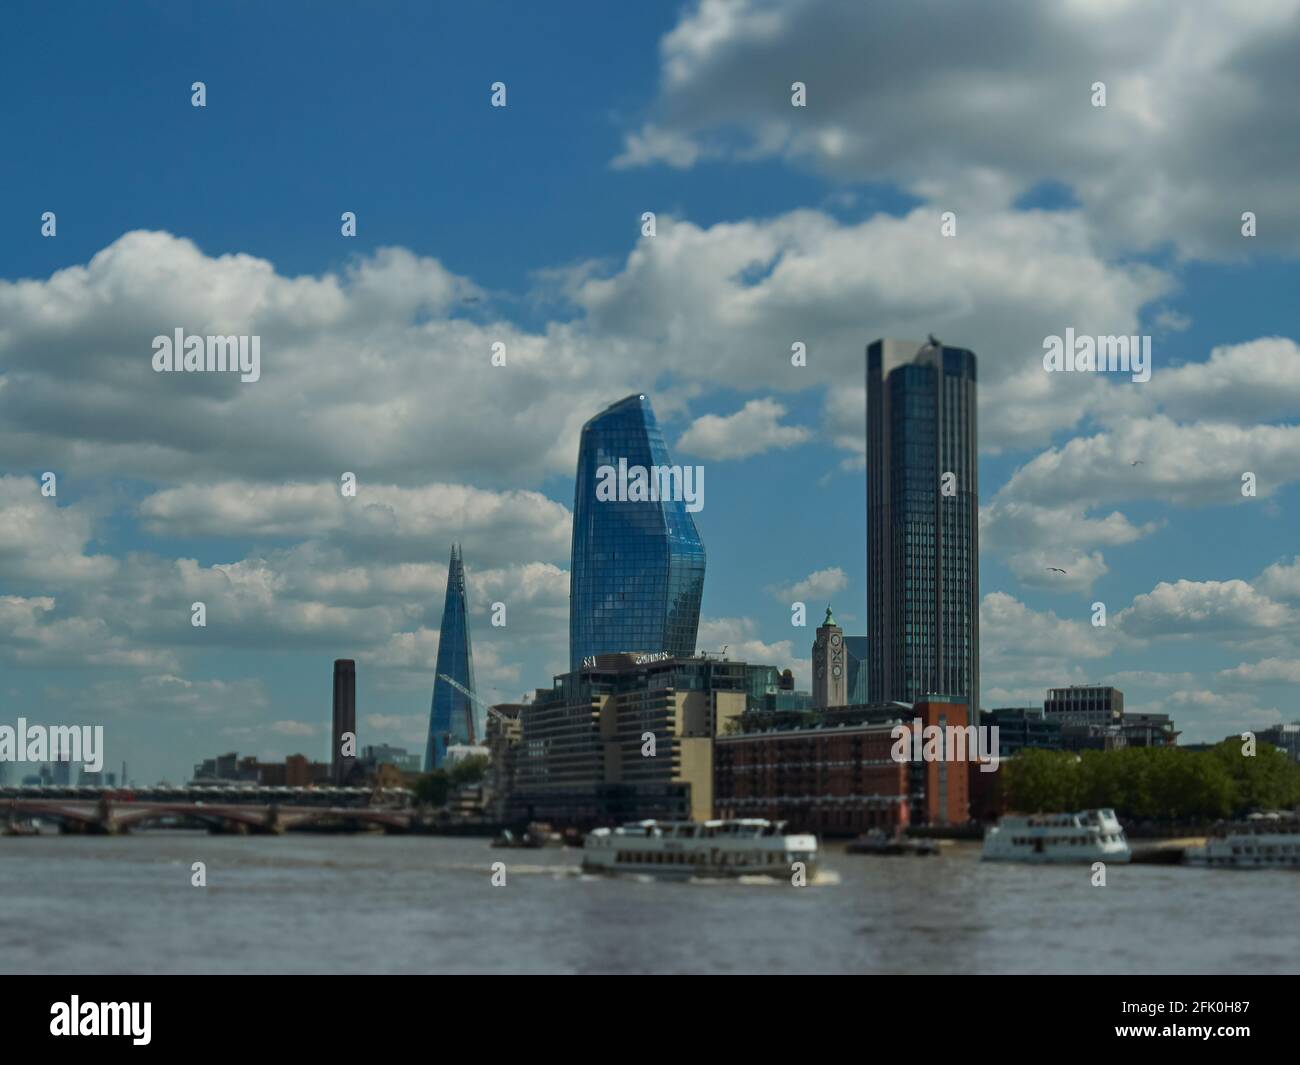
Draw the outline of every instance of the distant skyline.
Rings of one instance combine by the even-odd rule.
[[[510,702],[567,669],[573,484],[582,423],[630,393],[651,397],[672,461],[706,467],[707,504],[692,517],[709,554],[697,647],[793,671],[806,691],[814,629],[828,603],[847,636],[866,635],[864,346],[876,337],[935,337],[979,354],[981,699],[985,707],[1040,704],[1049,686],[1115,684],[1132,712],[1170,712],[1188,743],[1300,717],[1300,312],[1294,298],[1300,225],[1297,173],[1300,3],[893,5],[711,0],[682,6],[352,5],[9,5],[0,48],[0,687],[5,719],[105,725],[105,761],[142,781],[180,777],[217,752],[329,759],[332,661],[356,659],[358,741],[423,749],[451,541],[463,543],[478,695]],[[185,334],[260,337],[260,379],[152,371],[151,341]],[[1151,337],[1151,378],[1044,371],[1045,339],[1074,335]],[[806,602],[809,625],[791,626],[792,602]],[[508,86],[507,107],[490,106],[496,81]],[[206,107],[190,106],[193,82],[205,82]],[[805,83],[807,107],[791,106],[792,83]]]

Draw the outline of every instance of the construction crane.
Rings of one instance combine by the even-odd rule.
[[[437,676],[445,681],[468,698],[477,705],[482,707],[487,714],[503,722],[508,722],[512,719],[498,711],[481,699],[473,692],[445,673],[441,673]]]

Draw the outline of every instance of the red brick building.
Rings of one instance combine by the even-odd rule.
[[[897,703],[835,708],[826,711],[745,714],[742,732],[718,737],[714,751],[714,814],[720,818],[755,817],[789,821],[791,828],[829,835],[855,835],[874,827],[889,831],[912,824],[964,824],[969,818],[968,777],[974,762],[916,759],[909,747],[903,760],[896,760],[895,726],[921,727],[966,728],[968,711],[964,704],[932,700],[910,706]]]

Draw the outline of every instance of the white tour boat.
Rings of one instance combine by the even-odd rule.
[[[1025,816],[1015,815],[1004,816],[985,836],[982,859],[1049,863],[1090,862],[1099,861],[1125,863],[1130,861],[1131,853],[1122,828],[1111,808],[1070,813],[1043,813]]]
[[[813,834],[786,834],[785,824],[757,818],[700,822],[664,822],[649,819],[615,828],[598,828],[585,836],[582,865],[584,872],[650,874],[660,876],[732,877],[758,874],[789,879],[796,872],[795,863],[801,863],[808,882],[814,877],[818,841]]]
[[[1228,868],[1300,868],[1300,817],[1275,813],[1255,813],[1246,820],[1218,825],[1203,847],[1189,848],[1185,855],[1186,861],[1191,864]]]

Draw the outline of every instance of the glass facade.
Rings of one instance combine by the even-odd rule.
[[[425,772],[442,767],[448,746],[454,744],[473,744],[482,732],[477,726],[475,705],[470,698],[443,678],[449,676],[466,689],[474,691],[472,649],[468,622],[463,559],[459,545],[452,545],[445,601],[440,631],[428,737],[424,762]]]
[[[847,684],[846,705],[861,705],[869,702],[868,687],[868,641],[866,636],[843,636],[846,651],[847,669]]]
[[[589,420],[581,432],[573,522],[570,601],[570,670],[580,670],[584,659],[599,654],[626,652],[666,652],[676,657],[694,656],[705,570],[705,551],[691,513],[683,500],[634,501],[600,500],[596,494],[599,468],[610,467],[668,467],[671,461],[649,400],[632,394]]]
[[[970,351],[939,345],[880,339],[867,348],[868,688],[871,701],[917,702],[932,694],[955,697],[977,708],[979,695],[978,626],[978,488],[976,406],[976,358]],[[951,491],[945,491],[944,474],[952,474]]]

